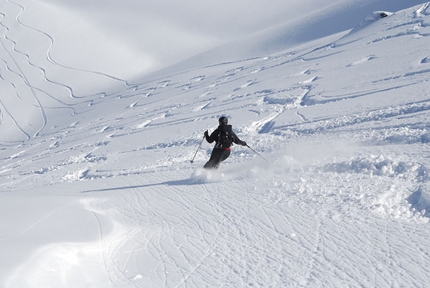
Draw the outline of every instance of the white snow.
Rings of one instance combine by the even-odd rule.
[[[193,1],[91,1],[9,0],[0,4],[0,288],[57,287],[428,287],[430,283],[430,157],[430,94],[430,4],[415,0],[273,1],[269,6],[266,1],[219,1],[212,3]],[[238,136],[254,150],[235,145],[229,158],[215,172],[202,169],[213,147],[202,139],[205,130],[213,131],[222,115],[227,116]]]

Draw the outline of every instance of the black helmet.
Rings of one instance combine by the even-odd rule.
[[[219,118],[219,125],[227,125],[228,123],[228,119],[225,117],[223,116]]]

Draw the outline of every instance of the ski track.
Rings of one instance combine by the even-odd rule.
[[[346,46],[355,44],[342,38],[339,43],[319,42],[317,46],[265,57],[222,63],[134,85],[106,74],[72,68],[55,62],[50,54],[55,42],[50,35],[25,25],[19,19],[26,7],[9,0],[20,9],[14,24],[32,30],[49,42],[46,59],[50,64],[123,82],[127,90],[119,93],[85,96],[85,109],[69,85],[48,79],[46,69],[31,61],[33,55],[18,51],[18,42],[8,39],[13,30],[3,19],[13,16],[3,14],[0,23],[5,31],[2,45],[10,59],[2,59],[1,80],[17,91],[9,102],[0,100],[1,124],[9,118],[22,136],[22,140],[2,139],[0,154],[0,188],[5,191],[48,185],[82,182],[91,188],[82,191],[99,231],[98,257],[112,287],[359,287],[375,287],[420,286],[428,281],[429,269],[428,215],[430,203],[420,205],[408,201],[413,193],[427,192],[429,159],[415,157],[428,152],[428,96],[419,91],[410,99],[393,101],[370,110],[365,107],[351,105],[351,110],[340,114],[325,112],[345,100],[364,105],[369,98],[397,92],[409,87],[428,84],[428,56],[415,57],[414,67],[409,72],[394,71],[369,82],[367,78],[353,85],[319,88],[338,69],[373,69],[384,56],[363,51],[362,58],[346,55],[343,62],[324,68],[329,58],[343,53]],[[203,130],[215,128],[218,115],[226,115],[233,120],[239,136],[270,158],[271,164],[262,164],[253,152],[235,145],[233,154],[219,171],[198,178],[188,164],[200,142]],[[417,20],[390,27],[386,36],[372,35],[364,41],[368,47],[398,38],[416,36],[427,37],[428,2],[416,12]],[[101,116],[97,119],[82,118],[48,130],[49,115],[43,101],[45,95],[82,116],[96,106],[116,113],[114,117]],[[28,101],[40,111],[41,123],[32,133],[9,105],[10,101]],[[41,72],[42,80],[67,92],[68,100],[53,97],[49,89],[34,87],[25,74],[33,68]],[[207,159],[210,148],[204,146],[196,155],[198,166]],[[101,214],[117,225],[112,233],[106,233]],[[61,208],[36,221],[17,238],[36,226]],[[167,135],[173,130],[179,135]],[[269,75],[281,75],[274,79]]]
[[[1,12],[0,26],[4,32],[1,41],[2,47],[5,54],[1,56],[5,69],[1,70],[1,78],[8,87],[9,93],[15,90],[16,98],[11,102],[13,93],[10,97],[8,103],[2,101],[3,110],[8,112],[4,115],[14,123],[18,132],[24,136],[18,143],[28,142],[32,137],[37,137],[46,130],[51,113],[60,109],[70,110],[72,115],[79,113],[81,103],[88,103],[100,97],[107,96],[105,91],[99,91],[89,95],[79,96],[74,92],[73,84],[69,85],[65,81],[49,79],[49,71],[58,69],[67,70],[73,73],[88,74],[88,76],[109,79],[130,88],[135,86],[126,82],[126,81],[104,73],[74,68],[60,63],[53,58],[52,50],[55,46],[55,41],[53,37],[45,32],[27,25],[21,21],[21,16],[26,13],[25,4],[20,4],[12,0],[8,0],[9,6],[8,14]],[[36,41],[46,44],[45,55],[41,54],[37,51],[24,51],[20,49],[20,39],[15,37],[15,31],[29,31]],[[19,115],[19,110],[15,107],[24,107],[29,110],[38,110],[39,117],[34,113],[30,113],[34,119],[30,119],[36,126],[23,125],[30,120],[24,115]],[[14,142],[2,136],[2,143]]]
[[[131,271],[125,267],[136,267],[134,259],[125,261],[121,271],[127,271],[126,277],[134,280],[139,275],[154,286],[166,285],[175,287],[204,285],[206,279],[213,279],[213,275],[225,275],[221,280],[210,285],[236,285],[243,286],[276,285],[293,278],[302,286],[320,286],[329,285],[334,280],[319,268],[331,265],[333,273],[344,275],[344,284],[349,283],[373,285],[386,285],[379,279],[373,279],[375,272],[363,270],[357,271],[351,260],[350,241],[356,244],[357,251],[351,251],[360,255],[370,263],[369,267],[375,267],[375,263],[395,261],[391,253],[383,253],[388,246],[395,249],[396,243],[391,241],[391,232],[386,230],[399,228],[395,222],[388,224],[393,226],[371,226],[373,214],[340,213],[336,210],[309,211],[309,201],[321,201],[322,208],[324,202],[343,203],[336,199],[314,198],[316,194],[307,192],[310,188],[318,190],[310,182],[294,189],[283,187],[287,191],[301,190],[309,195],[285,195],[274,187],[267,191],[268,195],[279,195],[278,201],[270,201],[263,194],[252,192],[252,182],[235,182],[230,183],[206,184],[201,191],[197,191],[200,197],[191,197],[185,186],[172,184],[172,189],[167,191],[158,186],[150,192],[142,194],[139,185],[131,188],[132,193],[120,193],[121,189],[133,187],[133,183],[127,183],[124,187],[117,190],[118,201],[126,201],[126,206],[117,201],[119,207],[131,207],[120,212],[127,223],[135,223],[140,229],[159,226],[159,233],[151,234],[152,239],[148,242],[148,233],[126,233],[127,236],[115,250],[123,251],[133,243],[142,243],[133,249],[150,250],[149,255],[144,257],[145,261],[151,256],[159,268],[152,270],[144,270],[150,275],[145,275],[140,271]],[[413,251],[405,251],[403,256],[405,260],[413,262],[414,250],[421,246],[421,242],[412,238],[404,240]],[[356,239],[350,237],[362,235],[382,235],[380,241],[365,243],[361,243],[362,236]],[[240,185],[243,192],[232,198],[226,191],[227,185]],[[304,219],[300,227],[289,219],[290,215],[299,213]],[[301,260],[297,263],[285,263],[285,259],[301,255]],[[366,246],[370,243],[373,251],[380,251],[384,254],[369,254]],[[160,280],[159,275],[176,275],[181,276]],[[331,228],[335,224],[338,228],[335,234],[331,235]],[[412,275],[401,275],[413,283]],[[273,269],[278,269],[277,277],[272,276]],[[400,229],[407,229],[408,224],[401,224]],[[352,231],[352,234],[343,235],[343,231]],[[392,279],[399,279],[396,275],[391,275]],[[196,231],[200,231],[201,235],[195,235]],[[113,257],[122,257],[119,253]],[[170,207],[167,211],[162,207]],[[252,231],[260,231],[257,235]],[[161,238],[161,234],[169,237]],[[336,260],[343,259],[339,264]]]

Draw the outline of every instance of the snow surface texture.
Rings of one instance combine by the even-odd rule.
[[[249,35],[243,41],[255,48],[242,51],[237,41],[141,77],[127,76],[123,64],[117,73],[112,73],[115,63],[105,66],[103,55],[126,54],[145,64],[157,57],[128,54],[129,47],[117,39],[93,61],[79,59],[76,47],[93,49],[106,37],[94,38],[90,28],[75,47],[67,47],[56,30],[62,28],[34,18],[40,8],[68,14],[77,7],[56,6],[49,1],[8,0],[0,3],[0,193],[0,287],[24,287],[428,287],[430,276],[430,215],[429,154],[430,4],[411,1],[348,1],[325,7],[314,6],[312,19],[307,16],[271,29]],[[264,157],[267,162],[247,147],[234,146],[232,154],[217,171],[208,172],[201,168],[210,156],[211,146],[204,142],[198,151],[205,129],[214,130],[221,115],[227,116],[238,136]],[[284,29],[297,27],[298,23],[308,23],[305,30],[316,33],[283,38]],[[364,14],[353,24],[341,19],[353,19],[371,5],[373,9]],[[224,52],[237,44],[239,48],[221,61]],[[273,50],[270,54],[248,57],[252,53]],[[276,39],[281,40],[268,47],[267,39]],[[74,22],[81,30],[86,23]],[[65,25],[76,18],[66,18]]]

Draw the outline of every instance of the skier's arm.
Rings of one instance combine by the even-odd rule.
[[[218,133],[218,129],[217,129],[213,131],[209,137],[209,135],[206,130],[205,135],[206,140],[208,143],[212,143],[216,140]]]
[[[246,142],[239,139],[237,135],[233,132],[232,133],[232,138],[233,142],[239,145],[246,146],[247,146],[247,143]]]

